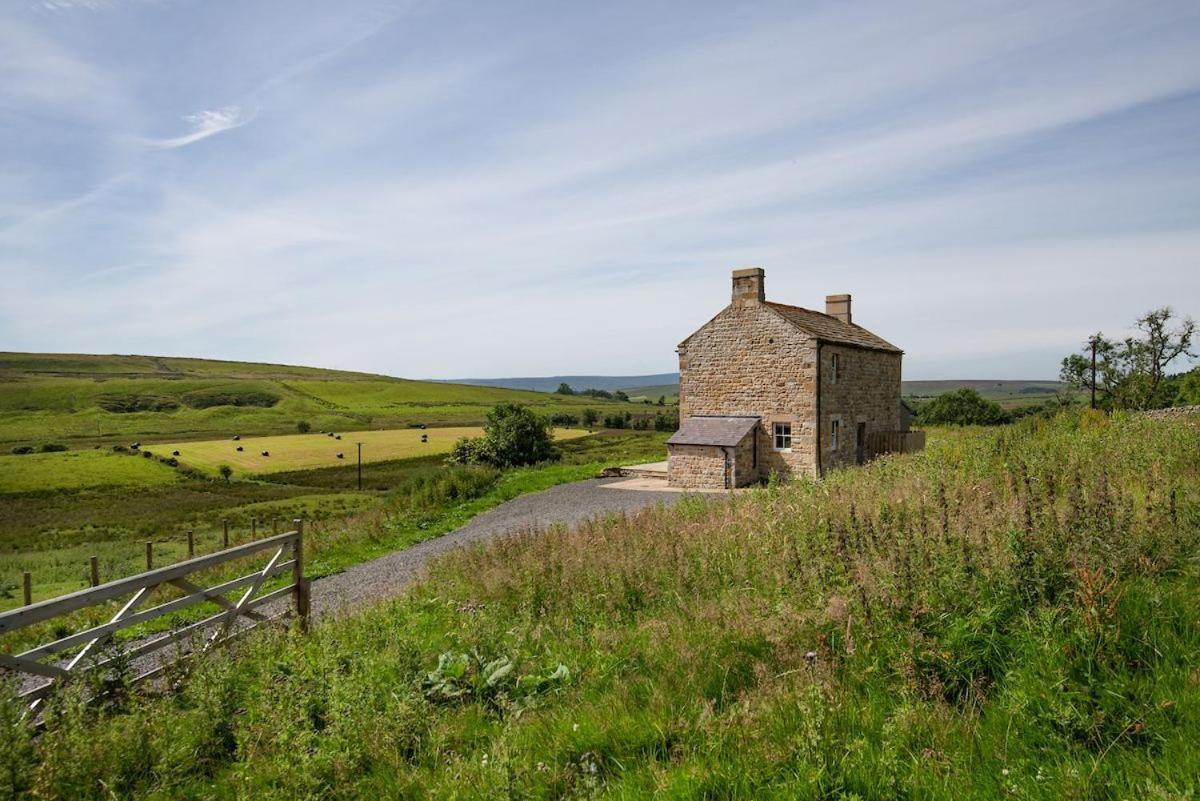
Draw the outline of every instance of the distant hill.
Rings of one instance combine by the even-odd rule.
[[[492,378],[474,378],[450,379],[450,383],[495,387],[543,392],[554,392],[561,383],[566,383],[575,390],[592,389],[611,391],[653,386],[678,384],[678,373],[624,376],[573,375],[536,377]]]
[[[413,380],[347,371],[258,363],[134,355],[0,353],[0,447],[57,442],[77,446],[131,439],[205,439],[236,434],[268,434],[292,432],[302,420],[316,430],[339,430],[391,428],[420,425],[478,424],[495,404],[506,401],[523,403],[547,414],[560,410],[578,414],[586,405],[600,410],[624,406],[615,402],[485,386]]]
[[[649,397],[653,400],[665,395],[670,402],[678,397],[678,372],[654,375],[632,376],[559,376],[482,379],[456,379],[457,383],[548,392],[554,392],[562,381],[577,390],[588,388],[625,391],[633,398]],[[946,380],[902,381],[902,396],[913,401],[925,400],[946,392],[964,388],[974,389],[984,397],[1008,406],[1036,403],[1054,394],[1064,386],[1060,382],[1051,380],[1014,380],[954,379]]]

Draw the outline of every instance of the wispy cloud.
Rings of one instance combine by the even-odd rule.
[[[854,292],[859,318],[905,348],[908,376],[1046,377],[1090,330],[1114,330],[1150,306],[1170,300],[1184,313],[1200,314],[1200,59],[1200,14],[1192,0],[1148,0],[1145,5],[1063,2],[929,3],[898,17],[886,2],[809,6],[763,0],[750,15],[720,2],[690,4],[686,25],[664,5],[612,0],[621,12],[538,0],[501,10],[419,2],[260,0],[211,15],[190,4],[131,5],[112,15],[41,15],[55,24],[18,32],[20,48],[0,57],[18,79],[0,95],[0,121],[22,137],[0,161],[0,216],[8,225],[0,255],[0,341],[30,349],[180,352],[342,366],[403,375],[660,371],[672,368],[672,347],[722,303],[729,267],[758,262],[768,269],[771,296],[811,306],[833,290]],[[58,77],[79,73],[134,106],[73,124],[87,99]],[[352,314],[359,337],[352,346],[329,334]],[[236,148],[194,146],[240,126]],[[193,28],[204,46],[181,47],[171,32]],[[186,114],[178,131],[149,125]],[[47,313],[73,324],[46,328]]]
[[[194,127],[191,133],[172,138],[147,140],[149,144],[162,149],[174,149],[183,147],[246,124],[249,120],[239,106],[229,106],[218,109],[201,111],[182,118]]]

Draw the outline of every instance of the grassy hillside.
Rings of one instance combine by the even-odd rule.
[[[587,406],[599,409],[617,406],[593,399],[574,398],[524,391],[409,380],[332,370],[275,365],[159,357],[0,353],[0,447],[6,450],[15,445],[61,442],[75,446],[137,438],[199,439],[242,434],[291,433],[299,420],[307,420],[315,430],[396,428],[421,423],[434,425],[477,424],[496,402],[523,402],[547,414],[560,409],[577,413]]]
[[[237,655],[208,659],[168,697],[120,696],[104,712],[84,713],[65,695],[50,708],[48,730],[35,742],[20,726],[6,725],[0,780],[38,798],[745,798],[762,799],[1187,798],[1200,790],[1200,685],[1196,672],[1200,651],[1200,428],[1194,419],[1165,422],[1084,415],[985,430],[935,431],[927,451],[833,474],[822,484],[803,482],[549,534],[512,539],[451,555],[408,597],[312,632],[256,637]]]

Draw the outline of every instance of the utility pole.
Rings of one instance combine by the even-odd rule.
[[[357,468],[357,482],[358,490],[362,491],[362,443],[358,441],[357,446],[358,459]]]
[[[1091,352],[1091,370],[1090,393],[1090,408],[1094,410],[1096,407],[1096,383],[1097,361],[1097,339],[1094,335],[1090,340]]]

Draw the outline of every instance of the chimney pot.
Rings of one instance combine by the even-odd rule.
[[[835,295],[827,295],[826,300],[826,314],[848,324],[852,323],[851,306],[851,294],[837,294]]]
[[[737,304],[748,304],[761,303],[765,301],[765,292],[764,285],[765,271],[761,268],[747,268],[732,271],[732,303]]]

